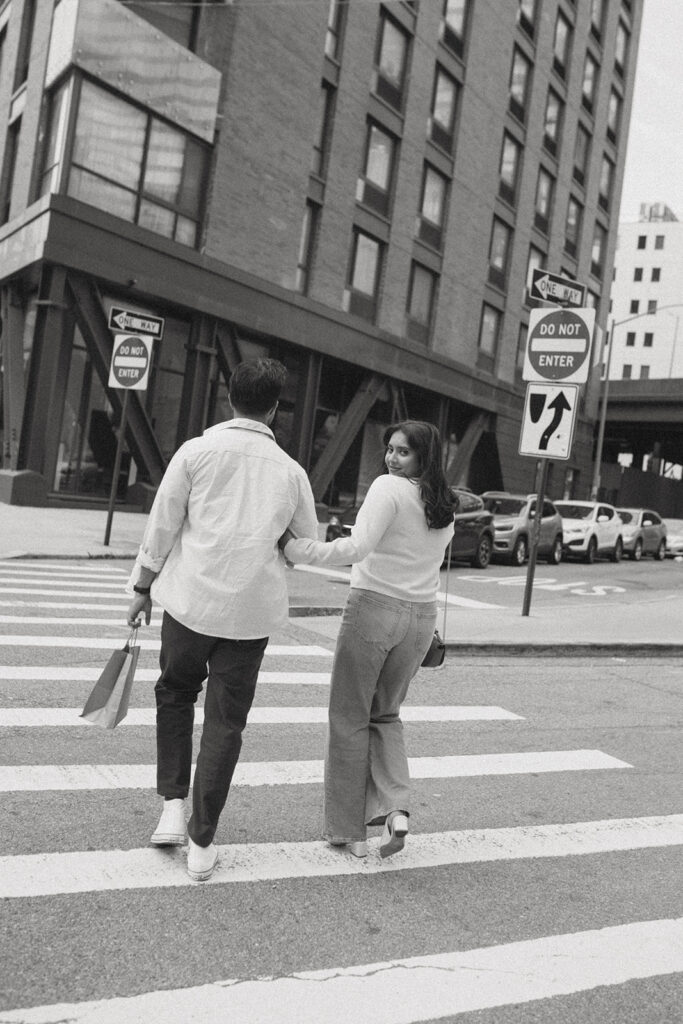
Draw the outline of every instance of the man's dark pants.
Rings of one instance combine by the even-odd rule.
[[[238,640],[207,636],[187,628],[165,612],[162,619],[160,664],[161,674],[155,688],[157,711],[157,792],[167,799],[184,798],[188,795],[191,772],[194,706],[208,672],[204,712],[204,723],[193,785],[193,810],[188,826],[189,836],[200,846],[206,847],[213,841],[219,818],[225,804],[242,745],[242,735],[253,700],[259,670],[269,638]]]

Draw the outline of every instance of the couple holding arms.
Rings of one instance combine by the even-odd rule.
[[[150,622],[152,598],[164,609],[161,631],[160,676],[155,688],[157,712],[157,791],[165,800],[152,845],[183,845],[189,832],[187,871],[195,881],[209,879],[219,859],[214,837],[239,755],[260,667],[271,632],[286,625],[288,612],[285,561],[323,566],[352,565],[351,586],[337,641],[332,670],[324,785],[324,839],[360,857],[366,856],[366,826],[384,826],[379,851],[384,858],[402,849],[408,832],[409,776],[399,709],[434,635],[440,566],[453,531],[455,504],[443,472],[439,434],[431,424],[411,420],[390,428],[385,435],[385,473],[372,483],[350,537],[320,543],[313,495],[305,471],[278,446],[270,428],[287,374],[275,359],[241,362],[230,379],[229,396],[235,417],[184,443],[172,458],[158,490],[129,583],[128,625]],[[206,678],[204,723],[193,783],[192,815],[186,823],[185,802],[190,786],[194,705]]]

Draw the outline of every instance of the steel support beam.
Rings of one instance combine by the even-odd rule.
[[[491,429],[491,418],[488,413],[478,412],[470,421],[461,440],[458,445],[454,459],[448,470],[447,477],[449,484],[454,486],[462,483],[465,478],[470,462],[478,443],[485,432]]]
[[[13,286],[9,283],[0,292],[0,315],[2,322],[0,341],[2,352],[3,384],[3,442],[2,465],[4,469],[14,470],[18,468],[19,445],[25,400],[23,353],[24,314],[23,305]]]
[[[68,285],[73,301],[76,321],[87,345],[93,363],[112,405],[121,414],[123,401],[121,389],[108,389],[109,369],[113,344],[107,318],[97,288],[87,277],[71,272],[68,277]],[[145,468],[153,485],[158,486],[164,474],[166,463],[147,414],[137,392],[132,392],[129,400],[126,433],[126,441],[137,463]]]
[[[365,377],[348,407],[342,416],[335,432],[310,473],[311,486],[316,500],[321,500],[326,490],[373,406],[385,386],[385,378],[374,374]]]
[[[190,338],[187,348],[188,353],[184,373],[176,440],[177,448],[187,439],[201,435],[206,425],[206,411],[209,392],[212,365],[216,354],[215,347],[216,323],[213,318],[199,315],[193,321]]]

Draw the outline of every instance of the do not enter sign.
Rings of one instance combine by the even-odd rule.
[[[561,381],[565,383],[585,383],[588,377],[595,313],[594,308],[580,308],[571,310],[531,310],[523,376],[525,381]]]
[[[144,335],[115,334],[108,385],[113,388],[121,388],[133,390],[146,390],[151,359],[151,353],[153,337]]]

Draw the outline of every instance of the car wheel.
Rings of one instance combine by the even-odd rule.
[[[492,542],[489,535],[484,534],[480,539],[474,556],[471,561],[471,565],[478,569],[486,569],[490,563],[492,552]]]
[[[511,563],[518,566],[523,566],[526,560],[527,554],[527,541],[524,536],[520,536],[515,543],[511,556]]]
[[[560,564],[562,557],[562,538],[559,534],[555,539],[553,543],[547,558],[548,563],[554,565]]]
[[[623,552],[623,542],[621,537],[618,537],[613,550],[610,557],[613,562],[618,563],[622,560]]]
[[[661,561],[665,560],[666,552],[666,543],[664,539],[662,539],[655,553],[655,559]]]
[[[597,541],[594,536],[590,538],[586,552],[584,557],[584,561],[589,564],[593,564],[595,560],[597,552]]]
[[[642,557],[643,551],[643,546],[641,538],[637,539],[633,550],[630,555],[630,558],[635,561],[640,561]]]

